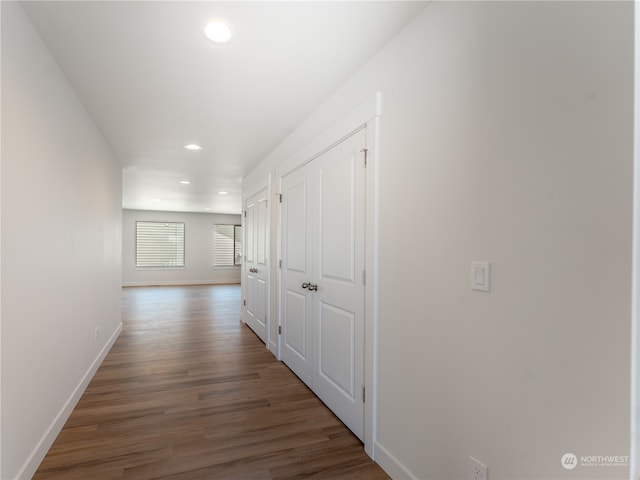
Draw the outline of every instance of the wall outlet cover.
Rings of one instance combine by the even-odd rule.
[[[488,467],[483,464],[472,456],[470,456],[470,477],[469,475],[470,480],[488,480]]]

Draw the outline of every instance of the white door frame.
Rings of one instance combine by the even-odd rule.
[[[368,455],[374,459],[374,451],[376,420],[377,336],[377,302],[378,274],[377,270],[378,232],[378,202],[376,193],[378,185],[377,168],[379,145],[379,120],[382,108],[382,95],[379,91],[333,125],[278,167],[275,175],[277,192],[281,191],[282,178],[292,171],[309,162],[356,131],[366,126],[367,134],[366,202],[365,237],[366,256],[365,261],[366,270],[365,301],[364,375],[366,390],[366,399],[364,407],[364,448]],[[281,258],[281,215],[279,211],[276,229],[278,258],[276,264]],[[278,268],[277,278],[278,300],[278,326],[281,326],[281,272]],[[278,335],[277,359],[281,360],[281,337]]]

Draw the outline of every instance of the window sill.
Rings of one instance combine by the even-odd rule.
[[[135,266],[133,270],[140,271],[156,271],[177,270],[184,270],[187,268],[185,267],[172,267],[168,266],[166,267],[139,267]]]

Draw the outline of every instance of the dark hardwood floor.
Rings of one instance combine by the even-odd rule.
[[[128,288],[123,290],[123,331],[89,386],[35,475],[34,480],[157,479],[191,480],[204,479],[386,479],[390,478],[364,452],[361,443],[314,395],[296,376],[274,358],[252,331],[240,322],[240,286],[180,287]]]

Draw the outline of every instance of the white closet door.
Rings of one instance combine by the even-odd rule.
[[[267,332],[267,291],[266,284],[268,263],[267,246],[267,193],[266,189],[246,200],[245,208],[246,213],[245,226],[245,248],[246,254],[245,269],[246,295],[245,322],[256,334],[266,344]]]
[[[281,349],[282,359],[307,385],[311,385],[313,356],[312,349],[312,298],[305,284],[310,282],[312,274],[311,267],[312,237],[311,206],[310,202],[312,181],[309,177],[309,165],[285,177],[282,182],[281,225],[282,229],[281,246],[282,273],[281,298],[281,318],[282,326]]]
[[[364,260],[365,176],[362,150],[365,148],[366,132],[362,130],[329,150],[305,166],[283,178],[282,233],[282,278],[283,360],[359,438],[363,439],[364,405],[362,395],[364,380]]]
[[[313,203],[314,211],[313,284],[317,284],[313,302],[314,354],[313,390],[359,438],[363,438],[364,407],[362,393],[364,382],[364,290],[363,279],[365,255],[364,229],[365,207],[365,175],[362,150],[365,145],[365,130],[344,141],[314,161],[316,173],[314,179],[316,190]]]

